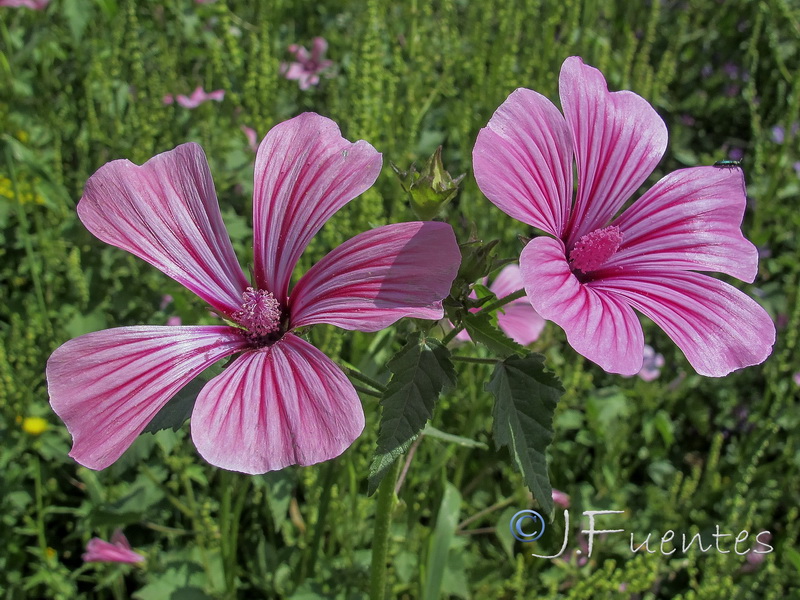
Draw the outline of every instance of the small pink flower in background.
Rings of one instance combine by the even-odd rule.
[[[190,96],[180,95],[175,96],[175,101],[181,106],[188,109],[193,109],[208,101],[223,101],[226,91],[221,89],[210,92],[205,92],[199,85]],[[166,100],[169,95],[164,98],[165,104],[170,104]]]
[[[195,401],[190,432],[198,451],[211,465],[255,475],[295,464],[310,465],[339,456],[362,432],[365,417],[355,388],[333,361],[298,335],[301,328],[325,323],[349,330],[378,331],[405,317],[435,320],[443,317],[442,299],[447,296],[460,264],[460,252],[451,226],[437,222],[412,222],[384,226],[356,235],[323,257],[290,288],[291,275],[307,244],[333,214],[372,185],[381,171],[382,157],[369,143],[345,141],[334,121],[313,113],[306,113],[275,126],[261,142],[255,163],[253,283],[245,278],[223,224],[207,160],[199,145],[188,143],[156,156],[141,166],[119,159],[102,166],[88,181],[77,211],[82,223],[99,239],[135,254],[191,290],[233,326],[131,326],[90,333],[69,341],[54,351],[46,367],[51,405],[74,437],[70,456],[84,466],[101,470],[116,461],[166,403],[205,368],[223,358],[239,354],[224,371],[206,384]]]
[[[756,571],[766,558],[766,556],[772,552],[757,552],[752,550],[746,554],[745,563],[741,569],[742,572],[749,573]],[[772,539],[771,533],[767,532],[765,535],[761,534],[757,537],[760,544],[768,544]]]
[[[161,302],[159,306],[159,310],[163,311],[164,310],[172,303],[174,299],[171,295],[168,294],[163,296]]]
[[[570,507],[570,497],[565,493],[561,491],[556,489],[552,489],[552,499],[554,503],[562,508],[566,509]]]
[[[664,364],[664,357],[660,353],[656,353],[654,349],[649,345],[645,343],[644,348],[643,364],[641,369],[636,375],[646,382],[652,381],[656,379],[660,376],[660,371]]]
[[[162,103],[165,105],[170,105],[174,104],[175,100],[173,95],[171,94],[165,94],[162,99]]]
[[[527,244],[520,257],[520,269],[529,301],[540,315],[564,328],[571,347],[609,372],[632,376],[642,370],[644,353],[643,331],[634,308],[655,321],[676,343],[699,374],[719,377],[739,368],[763,362],[771,352],[776,330],[766,311],[752,299],[725,282],[694,271],[719,271],[751,283],[757,274],[757,250],[740,232],[746,202],[743,173],[740,168],[698,167],[678,170],[663,178],[621,214],[615,217],[631,195],[644,183],[664,154],[667,142],[666,126],[650,104],[631,91],[609,92],[603,74],[572,56],[562,66],[559,85],[563,115],[546,97],[521,87],[510,95],[479,134],[473,153],[475,178],[484,194],[505,213],[552,236],[539,236]],[[577,163],[577,194],[573,203],[573,155]]]
[[[728,157],[730,160],[734,160],[738,161],[742,160],[744,156],[744,152],[742,148],[736,147],[732,147],[728,153]]]
[[[34,10],[41,11],[45,9],[51,1],[49,0],[0,0],[0,7],[22,7]]]
[[[315,37],[312,42],[312,49],[310,53],[305,47],[293,44],[288,47],[288,51],[295,56],[295,62],[281,64],[281,72],[288,80],[298,80],[301,91],[318,84],[320,80],[320,75],[334,64],[331,60],[323,59],[328,46],[327,41],[321,37]]]
[[[180,326],[182,323],[181,317],[177,316],[170,316],[167,320],[167,326]]]
[[[119,528],[113,533],[110,543],[99,538],[92,538],[87,544],[86,551],[82,557],[85,562],[108,562],[131,563],[141,563],[146,560],[143,556],[133,551],[127,539]]]
[[[257,132],[252,128],[243,125],[239,128],[245,133],[250,149],[254,152],[257,152],[258,148],[258,141]]]
[[[798,386],[800,386],[800,372],[796,372],[793,376],[793,382]]]
[[[498,324],[500,328],[507,336],[523,346],[527,346],[538,338],[546,321],[535,311],[525,296],[502,307],[498,315]],[[503,268],[489,287],[489,288],[499,300],[523,288],[523,283],[518,264],[510,264]],[[462,330],[455,338],[460,341],[467,341],[471,339],[466,330]],[[478,312],[480,308],[471,309],[471,312]],[[477,297],[473,291],[470,297]]]

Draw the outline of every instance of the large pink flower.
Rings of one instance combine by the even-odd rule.
[[[554,237],[535,237],[524,249],[519,259],[527,295],[538,314],[564,328],[572,348],[610,372],[632,375],[642,369],[644,336],[634,308],[655,321],[677,344],[700,375],[721,376],[741,367],[761,363],[770,354],[776,331],[766,312],[753,300],[726,283],[693,271],[719,271],[752,283],[757,271],[757,250],[740,232],[745,200],[743,172],[737,168],[698,167],[679,170],[667,175],[617,217],[625,202],[647,179],[664,153],[667,142],[666,126],[651,106],[641,97],[629,91],[610,93],[602,74],[573,56],[562,65],[559,86],[564,115],[544,96],[523,88],[512,93],[479,134],[473,153],[475,175],[482,192],[505,213]],[[573,153],[577,163],[578,182],[576,199],[572,203]]]
[[[419,222],[388,225],[357,235],[328,254],[300,278],[289,293],[292,270],[314,234],[339,209],[371,186],[380,172],[382,157],[367,141],[347,142],[333,121],[310,112],[275,126],[262,141],[256,158],[254,196],[254,283],[249,284],[238,263],[222,221],[209,168],[200,146],[186,143],[139,166],[120,159],[104,165],[88,181],[77,211],[83,223],[98,238],[141,257],[192,291],[233,325],[172,327],[134,326],[91,333],[69,341],[55,351],[48,362],[47,375],[51,404],[73,436],[72,457],[87,467],[99,469],[114,463],[154,416],[183,386],[207,367],[225,356],[241,353],[222,373],[207,383],[198,396],[192,416],[192,437],[201,455],[215,466],[247,473],[261,473],[294,464],[309,465],[340,455],[361,432],[365,420],[355,388],[332,361],[298,335],[297,329],[321,322],[359,331],[377,331],[405,316],[438,320],[443,314],[441,304],[456,274],[460,255],[451,226],[443,223]]]

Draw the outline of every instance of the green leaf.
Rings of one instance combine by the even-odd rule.
[[[191,415],[197,397],[207,382],[223,371],[221,365],[218,363],[208,368],[183,387],[176,395],[171,398],[153,418],[144,429],[142,433],[155,433],[160,430],[171,429],[177,432]]]
[[[501,331],[494,326],[491,321],[491,315],[483,311],[475,313],[465,313],[463,320],[464,325],[472,340],[483,344],[496,353],[504,357],[516,354],[524,354],[526,349],[509,338]]]
[[[410,445],[433,415],[434,405],[440,393],[455,386],[456,376],[448,349],[434,338],[427,338],[418,332],[409,337],[407,344],[387,363],[392,375],[381,401],[382,411],[380,428],[376,451],[370,469],[368,481],[368,494],[374,493],[388,469]]]
[[[559,397],[564,391],[557,377],[544,369],[544,357],[538,354],[530,354],[524,357],[512,356],[497,364],[487,388],[495,396],[493,431],[497,447],[507,446],[528,487],[543,510],[551,517],[553,511],[552,490],[549,480],[546,461],[546,449],[553,439],[553,417]]]
[[[435,528],[431,538],[427,561],[426,578],[422,596],[423,600],[436,600],[441,597],[442,585],[445,570],[448,563],[448,556],[454,537],[459,518],[461,496],[457,488],[448,482],[446,486],[438,514]]]

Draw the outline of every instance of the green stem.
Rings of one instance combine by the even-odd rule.
[[[396,460],[387,472],[378,489],[378,494],[370,573],[370,600],[384,600],[387,577],[387,559],[391,521],[395,496],[394,490],[401,464],[400,460]]]
[[[221,469],[220,474],[220,482],[222,489],[222,497],[220,507],[220,525],[221,543],[220,547],[224,573],[227,597],[231,597],[235,580],[235,566],[236,548],[231,529],[236,529],[235,524],[232,528],[231,511],[232,499],[235,483],[230,472]]]
[[[382,394],[366,388],[361,386],[355,385],[353,387],[359,392],[366,395],[377,398],[379,399],[383,397]]]
[[[336,460],[330,460],[325,467],[325,472],[322,487],[322,491],[319,503],[312,541],[307,555],[301,566],[298,584],[301,584],[306,578],[308,573],[313,573],[319,550],[321,543],[322,535],[325,528],[325,523],[331,498],[331,492],[335,477],[336,468]]]
[[[47,543],[45,533],[43,496],[41,478],[41,467],[38,455],[34,455],[35,468],[34,473],[34,482],[36,509],[37,539],[41,555],[43,561],[47,559]]]
[[[15,203],[20,223],[20,231],[23,241],[26,257],[28,261],[34,288],[35,294],[41,315],[44,319],[47,334],[52,337],[52,331],[40,277],[41,270],[40,265],[33,250],[30,235],[30,226],[18,187],[12,154],[10,148],[6,145],[5,152],[5,156],[13,191],[15,198]]]
[[[383,384],[365,375],[359,371],[353,368],[349,367],[344,367],[344,369],[348,375],[364,383],[381,392],[385,392],[386,388]]]
[[[524,297],[526,293],[524,289],[520,289],[515,292],[496,301],[480,309],[481,312],[486,311],[491,312],[517,299]],[[463,324],[456,327],[447,334],[442,340],[442,344],[446,345],[460,333],[464,328]]]

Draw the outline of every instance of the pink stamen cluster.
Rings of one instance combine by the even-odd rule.
[[[585,273],[589,273],[599,268],[616,253],[622,241],[622,235],[618,226],[609,226],[591,232],[581,237],[575,245],[570,254],[570,263],[572,267]]]
[[[280,305],[271,292],[248,287],[242,295],[243,303],[240,309],[233,316],[238,323],[247,329],[253,338],[262,338],[270,335],[280,329],[282,311]]]

